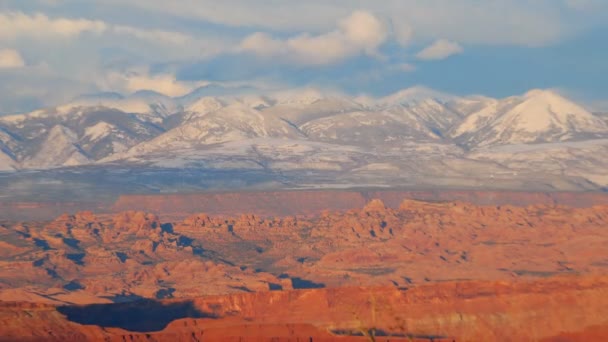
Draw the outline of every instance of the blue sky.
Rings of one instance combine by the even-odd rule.
[[[0,113],[19,112],[68,101],[81,94],[110,91],[127,94],[142,90],[152,90],[172,96],[181,96],[202,85],[216,83],[228,86],[252,86],[262,90],[310,86],[358,94],[383,95],[414,85],[422,85],[459,95],[476,94],[501,97],[522,93],[532,88],[554,88],[594,109],[608,110],[608,0],[357,0],[223,0],[129,0],[0,0]]]

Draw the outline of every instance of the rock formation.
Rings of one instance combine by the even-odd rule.
[[[192,330],[198,320],[173,320],[160,330],[183,337],[184,332],[217,336],[226,331],[226,322],[250,331],[264,331],[263,336],[291,338],[308,332],[319,338],[333,339],[331,329],[352,331],[354,318],[345,317],[342,311],[369,301],[362,293],[378,291],[378,298],[386,298],[417,314],[406,320],[409,334],[420,338],[466,336],[465,340],[494,339],[490,329],[502,322],[508,331],[519,331],[528,323],[523,317],[551,317],[535,339],[559,340],[560,336],[594,336],[606,330],[597,306],[608,285],[605,275],[608,264],[608,206],[602,205],[575,208],[561,205],[479,205],[463,202],[428,202],[406,199],[399,205],[386,205],[383,200],[375,199],[357,209],[325,212],[316,216],[272,216],[249,213],[233,217],[198,213],[181,220],[167,221],[155,214],[133,211],[110,215],[87,212],[61,216],[49,222],[3,222],[0,229],[0,301],[39,303],[51,305],[113,303],[166,300],[177,304],[194,297],[197,310],[213,316],[221,316],[223,324],[205,321],[210,327]],[[71,335],[60,335],[75,329],[74,341],[84,337],[150,339],[130,332],[75,326],[52,307],[43,306],[34,310],[11,306],[2,318],[9,325],[30,315],[57,325],[57,334],[69,340]],[[295,316],[288,313],[305,307],[314,308]],[[556,329],[559,319],[565,330]]]

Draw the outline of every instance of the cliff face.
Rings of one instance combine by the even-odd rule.
[[[302,340],[324,341],[337,340],[366,340],[352,337],[356,332],[376,328],[383,336],[379,340],[406,341],[557,341],[560,335],[570,341],[588,341],[591,336],[603,336],[608,326],[605,309],[608,304],[608,277],[566,277],[525,282],[459,282],[420,286],[411,288],[381,287],[360,287],[242,294],[198,298],[186,301],[171,301],[72,307],[33,306],[29,304],[0,304],[0,322],[9,322],[3,330],[4,336],[35,337],[57,340],[109,340],[158,341],[170,339],[178,341],[203,340],[287,341]],[[123,316],[130,320],[111,319]],[[339,336],[351,336],[344,339]]]

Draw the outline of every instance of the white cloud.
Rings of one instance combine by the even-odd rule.
[[[134,71],[136,72],[122,73],[113,72],[107,75],[105,80],[102,81],[100,87],[105,90],[110,91],[115,91],[119,90],[128,93],[132,93],[143,90],[154,91],[172,97],[182,96],[187,94],[198,87],[208,84],[208,82],[185,82],[177,80],[175,76],[171,74],[164,74],[150,75],[146,70]]]
[[[443,39],[441,39],[436,41],[432,44],[421,51],[416,55],[417,58],[423,60],[441,60],[449,57],[453,55],[462,53],[463,49],[458,43]]]
[[[240,0],[174,0],[170,2],[163,0],[130,0],[127,5],[123,0],[104,0],[105,3],[121,6],[142,8],[160,13],[200,20],[222,25],[251,29],[290,32],[309,32],[313,33],[326,32],[334,27],[336,20],[360,9],[375,13],[390,20],[394,24],[396,34],[405,33],[399,41],[407,41],[407,25],[414,30],[415,38],[426,40],[444,38],[468,44],[500,44],[534,46],[550,44],[565,37],[565,31],[574,31],[578,29],[577,25],[564,25],[570,18],[569,13],[563,10],[563,1],[573,1],[596,2],[605,0],[538,0],[534,1],[524,0],[407,0],[356,1],[298,0],[276,0],[262,1]]]
[[[322,65],[334,63],[343,59],[363,53],[370,55],[377,55],[379,47],[387,40],[389,32],[385,24],[372,14],[364,11],[355,11],[348,17],[339,21],[337,29],[320,35],[303,34],[284,40],[275,39],[264,33],[255,33],[249,36],[242,41],[239,48],[240,51],[253,53],[258,56],[267,58],[276,57],[301,64],[314,65]]]
[[[341,34],[342,32],[347,40],[354,45],[371,53],[375,51],[380,45],[386,41],[388,35],[387,26],[371,13],[364,11],[355,11],[348,17],[340,21],[339,26]]]
[[[129,26],[117,25],[112,27],[113,32],[120,35],[128,35],[138,39],[159,43],[164,43],[176,45],[183,45],[195,42],[195,38],[184,33],[160,30],[147,30]]]
[[[393,33],[397,42],[402,46],[407,46],[412,40],[414,35],[414,31],[412,27],[407,23],[399,20],[400,21],[393,21],[392,25],[393,29]]]
[[[50,37],[61,37],[68,38],[78,36],[84,33],[101,34],[107,29],[107,25],[103,21],[83,19],[50,18],[44,14],[39,13],[30,15],[19,12],[10,12],[6,13],[0,13],[0,40],[16,40],[22,37],[33,37],[43,39]]]
[[[29,67],[14,69],[16,68],[0,69],[0,114],[15,113],[37,109],[43,107],[54,106],[69,101],[79,94],[92,92],[96,90],[90,84],[67,78],[68,75],[59,75],[50,70],[45,65],[27,66]]]
[[[20,68],[25,66],[26,64],[24,60],[19,52],[13,49],[0,49],[0,69],[16,68]]]
[[[276,56],[282,54],[286,52],[286,47],[284,42],[274,38],[269,35],[265,33],[257,32],[247,37],[241,42],[240,46],[240,50],[247,52],[250,52],[262,57],[269,57]]]
[[[134,38],[156,42],[179,44],[186,44],[196,41],[194,37],[185,33],[155,29],[145,29],[123,25],[115,25],[100,20],[61,18],[51,18],[42,13],[30,14],[19,12],[0,12],[0,39],[16,39],[22,37],[45,39],[52,36],[56,37],[71,38],[75,38],[84,33],[92,33],[98,36],[107,33],[113,33],[119,35],[126,35]]]

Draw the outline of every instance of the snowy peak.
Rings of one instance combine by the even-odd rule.
[[[289,90],[262,95],[246,92],[223,95],[208,95],[216,90],[220,93],[228,90],[208,87],[194,92],[187,98],[172,98],[155,92],[140,92],[124,97],[111,94],[80,98],[64,106],[35,111],[29,114],[0,118],[0,169],[49,168],[118,161],[170,159],[191,156],[195,159],[215,155],[228,160],[232,153],[240,153],[252,145],[293,146],[329,146],[349,150],[408,151],[419,147],[437,152],[466,153],[466,149],[505,145],[572,142],[608,138],[608,121],[552,91],[533,90],[523,95],[498,100],[481,96],[457,97],[423,87],[408,88],[383,98],[357,97],[310,88]],[[261,148],[246,159],[259,162]],[[345,156],[332,154],[327,159],[333,161]]]
[[[101,121],[96,124],[92,126],[90,126],[85,129],[84,138],[92,141],[96,141],[106,137],[113,133],[117,128],[113,125],[103,121]]]
[[[603,136],[608,135],[608,125],[602,120],[578,105],[554,92],[545,90],[533,90],[518,98],[514,97],[487,103],[485,107],[467,117],[462,124],[452,131],[452,135],[468,145],[484,146],[500,144],[517,144],[564,141]]]
[[[442,102],[447,102],[456,98],[455,96],[451,95],[425,87],[419,86],[412,87],[402,90],[378,100],[377,104],[385,106],[406,105],[427,100],[432,100]]]
[[[186,112],[195,114],[199,117],[204,115],[218,110],[224,107],[225,105],[223,102],[216,98],[212,97],[203,97],[188,105],[185,109]]]
[[[271,95],[271,98],[275,100],[277,104],[288,104],[309,105],[314,103],[327,97],[326,93],[318,89],[312,88],[307,88],[303,89],[299,89],[277,92]]]
[[[516,106],[500,119],[505,121],[511,120],[517,129],[528,132],[544,132],[550,130],[558,130],[564,132],[599,132],[607,130],[604,124],[603,126],[601,121],[592,114],[580,106],[566,99],[551,91],[533,90],[524,95],[524,101]]]
[[[169,151],[189,149],[203,149],[209,146],[238,141],[245,141],[250,139],[265,138],[297,139],[301,137],[301,133],[294,127],[280,118],[266,114],[241,102],[236,102],[209,112],[204,116],[190,118],[183,124],[171,129],[155,138],[137,145],[114,159],[126,156],[143,155],[150,153],[160,153]]]

